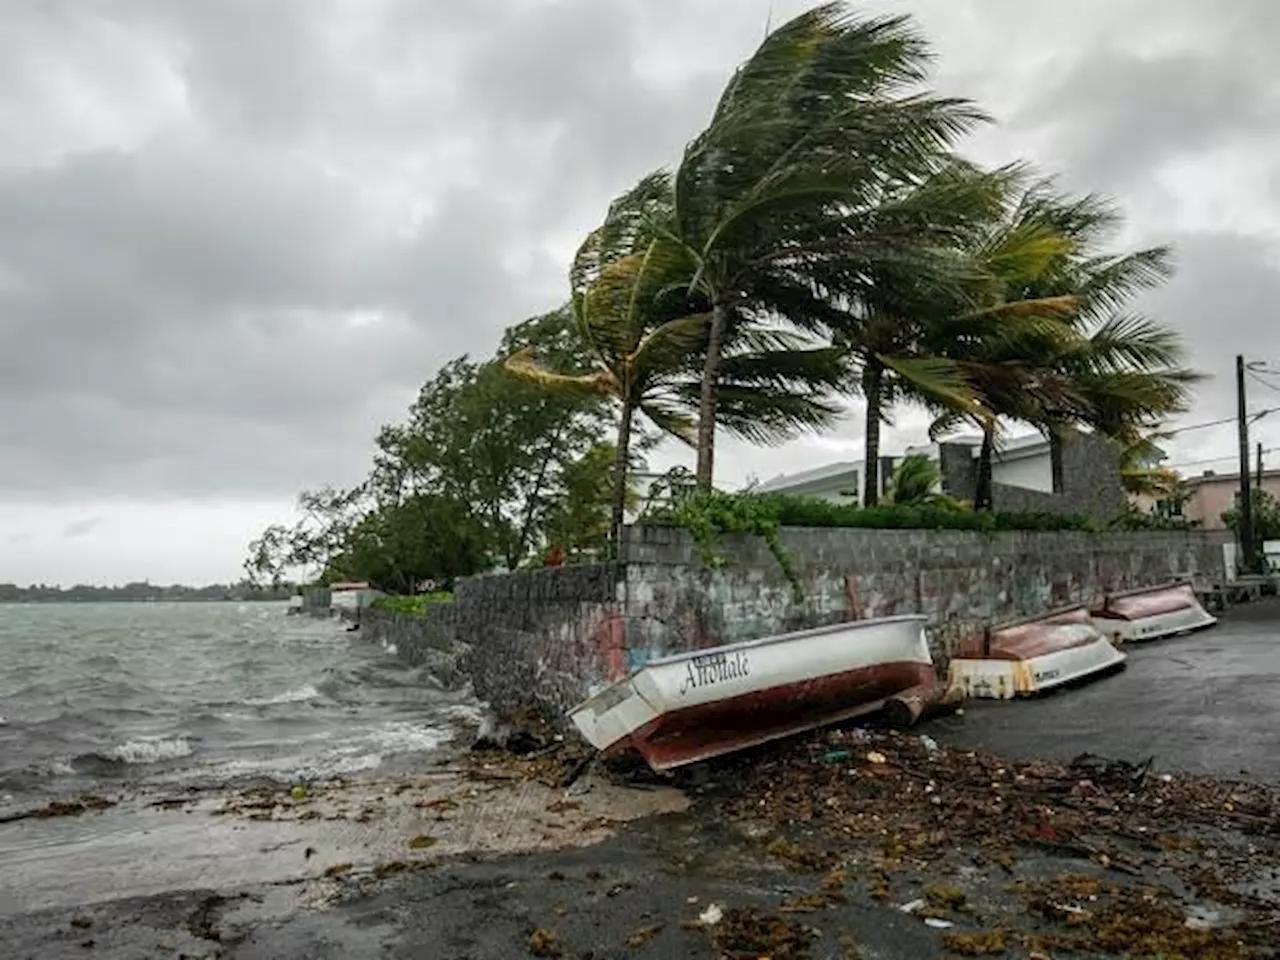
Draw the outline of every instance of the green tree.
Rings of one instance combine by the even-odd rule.
[[[683,252],[694,268],[689,289],[704,299],[711,310],[700,377],[696,474],[703,486],[712,482],[715,433],[724,350],[736,314],[745,313],[809,326],[817,321],[812,307],[826,308],[863,292],[868,267],[886,260],[899,261],[946,221],[933,215],[955,207],[961,196],[929,195],[935,209],[924,209],[923,195],[909,189],[948,162],[946,147],[984,117],[967,101],[937,97],[919,91],[928,59],[926,46],[905,17],[855,18],[842,3],[828,3],[810,10],[774,31],[729,82],[706,129],[688,145],[674,177],[670,216],[654,229]]]
[[[565,396],[603,396],[614,400],[620,410],[613,470],[609,540],[616,542],[624,516],[634,417],[640,412],[660,431],[692,445],[696,412],[699,408],[701,367],[709,336],[708,302],[691,287],[697,266],[684,249],[662,233],[658,226],[671,220],[674,199],[669,176],[655,172],[612,203],[605,221],[580,247],[570,273],[575,322],[593,360],[590,372],[561,373],[534,359],[530,346],[508,358],[506,368],[524,379]],[[765,328],[736,312],[725,334],[716,418],[732,433],[761,443],[780,442],[800,430],[830,424],[839,409],[825,397],[844,379],[844,365],[838,351],[817,345],[790,331]]]
[[[1254,528],[1254,539],[1259,544],[1268,540],[1280,540],[1280,501],[1268,491],[1251,488],[1252,517]],[[1240,526],[1239,495],[1234,506],[1222,514],[1222,522],[1239,536]]]
[[[563,470],[604,439],[609,413],[601,398],[577,393],[547,391],[511,375],[498,359],[477,363],[464,356],[448,363],[424,386],[403,424],[384,427],[378,437],[372,486],[382,503],[425,493],[468,505],[487,530],[490,552],[513,570],[539,545]],[[567,311],[558,311],[508,330],[499,351],[502,356],[529,348],[549,363],[579,364],[578,348]]]
[[[373,508],[349,532],[342,551],[329,563],[330,578],[366,581],[387,592],[395,594],[417,594],[422,582],[450,583],[457,578],[483,572],[488,566],[488,533],[466,504],[441,496],[421,494]]]
[[[272,524],[250,543],[244,567],[252,584],[279,587],[290,571],[302,571],[305,580],[321,575],[346,545],[349,534],[359,522],[367,508],[367,489],[363,485],[347,490],[326,486],[314,491],[305,491],[298,496],[297,507],[302,516],[291,526]]]

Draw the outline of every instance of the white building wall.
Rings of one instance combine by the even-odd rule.
[[[1049,493],[1053,492],[1051,456],[1046,452],[1007,461],[994,460],[992,467],[992,480],[997,483]]]

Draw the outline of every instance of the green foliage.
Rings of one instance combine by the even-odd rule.
[[[438,495],[417,494],[397,503],[384,504],[371,510],[351,531],[341,554],[333,558],[326,578],[365,581],[391,594],[415,594],[425,581],[452,583],[455,578],[475,573],[487,567],[489,538],[483,524],[465,503]]]
[[[390,613],[407,616],[423,616],[427,610],[439,604],[452,602],[454,596],[448,592],[434,592],[410,596],[383,596],[374,599],[371,604],[373,608]]]
[[[890,503],[901,506],[909,505],[920,506],[929,505],[960,509],[958,501],[936,492],[941,482],[940,466],[925,454],[913,454],[905,457],[896,465],[887,485],[887,495]]]
[[[1131,504],[1126,504],[1124,511],[1110,522],[1111,529],[1135,531],[1150,530],[1164,530],[1173,531],[1197,529],[1200,523],[1187,520],[1180,516],[1169,516],[1164,514],[1143,512]]]
[[[1280,539],[1280,501],[1268,491],[1251,488],[1252,518],[1254,529],[1254,540],[1260,542]],[[1237,504],[1222,514],[1222,520],[1227,527],[1239,535],[1240,531],[1240,512]]]
[[[699,486],[673,497],[669,503],[655,510],[648,518],[656,524],[683,528],[691,534],[704,564],[713,569],[724,566],[728,560],[718,549],[719,539],[723,534],[744,533],[762,537],[792,585],[794,599],[798,603],[804,600],[794,557],[782,546],[779,538],[780,518],[774,502],[766,497],[728,493]]]
[[[349,535],[365,511],[366,489],[362,486],[347,490],[326,486],[314,491],[304,491],[298,496],[297,506],[301,517],[291,526],[274,524],[266,528],[261,535],[249,544],[249,554],[244,566],[252,584],[279,587],[291,570],[303,570],[305,580],[319,575],[343,549]]]
[[[479,364],[463,356],[451,362],[424,386],[405,423],[384,428],[380,434],[372,484],[381,496],[394,499],[409,493],[430,493],[466,503],[483,523],[489,540],[488,550],[510,570],[537,549],[566,468],[604,440],[609,418],[606,400],[598,396],[550,391],[510,374],[497,359]],[[568,313],[561,311],[508,330],[501,349],[513,351],[528,347],[547,362],[570,368],[583,363]]]

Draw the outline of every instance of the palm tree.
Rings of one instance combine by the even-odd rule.
[[[895,467],[887,485],[887,492],[892,503],[899,505],[924,505],[938,502],[942,498],[936,491],[941,479],[939,467],[933,460],[922,454],[911,454],[903,458]]]
[[[615,545],[624,519],[634,417],[638,410],[661,431],[692,445],[695,441],[693,410],[697,410],[699,359],[705,351],[709,328],[706,304],[690,287],[693,268],[683,248],[653,228],[669,218],[670,179],[660,171],[647,177],[612,204],[606,220],[580,247],[570,273],[575,324],[595,363],[592,372],[565,375],[544,367],[528,348],[508,358],[504,365],[514,374],[561,392],[584,392],[608,396],[618,401],[620,412],[614,462],[610,538]],[[838,351],[814,346],[791,331],[767,329],[735,314],[725,331],[725,372],[718,387],[720,423],[734,433],[762,443],[781,442],[799,430],[827,426],[839,412],[824,396],[844,379],[845,371]]]
[[[1169,249],[1160,246],[1118,256],[1098,251],[1121,220],[1113,205],[1096,196],[1072,197],[1056,194],[1048,179],[1028,186],[1013,179],[1019,193],[1011,195],[1002,216],[973,237],[967,252],[983,280],[975,287],[982,319],[1000,321],[984,330],[966,331],[965,324],[935,327],[932,348],[955,359],[980,398],[981,415],[973,418],[983,431],[975,507],[991,507],[991,467],[1002,418],[1027,422],[1050,438],[1054,489],[1062,486],[1061,442],[1068,429],[1084,425],[1125,444],[1186,405],[1188,387],[1200,377],[1181,366],[1181,346],[1177,335],[1139,316],[1115,312],[1132,296],[1163,281],[1168,274]],[[931,434],[946,432],[958,418],[954,406],[935,421]]]
[[[926,46],[904,17],[856,19],[842,3],[827,3],[808,11],[774,31],[730,80],[706,129],[688,145],[674,177],[672,215],[660,230],[693,264],[690,291],[709,305],[710,319],[701,369],[697,426],[697,479],[706,486],[712,482],[719,385],[727,360],[725,347],[735,316],[782,317],[805,326],[822,322],[813,311],[855,295],[864,287],[867,268],[919,247],[922,232],[937,228],[938,219],[909,204],[894,206],[895,198],[945,164],[948,144],[986,118],[967,101],[919,93],[928,59]]]

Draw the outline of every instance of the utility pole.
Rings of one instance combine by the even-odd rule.
[[[1256,445],[1256,463],[1254,489],[1261,491],[1263,478],[1263,455],[1264,451],[1263,444],[1260,440]]]
[[[1240,534],[1242,557],[1241,565],[1245,573],[1254,573],[1257,569],[1255,558],[1255,542],[1253,530],[1253,516],[1250,477],[1248,425],[1246,406],[1245,375],[1246,368],[1243,356],[1238,354],[1236,361],[1240,471]]]

